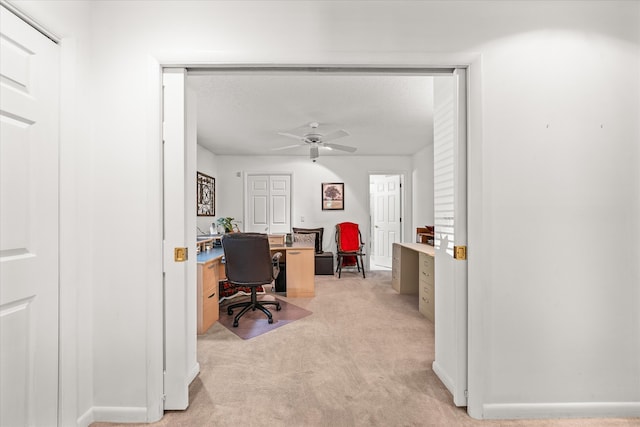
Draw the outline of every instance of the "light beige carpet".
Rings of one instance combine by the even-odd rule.
[[[316,276],[316,297],[308,299],[283,298],[313,313],[286,326],[249,340],[243,340],[218,323],[198,339],[198,358],[202,371],[190,386],[190,407],[185,411],[169,411],[155,426],[346,426],[526,426],[565,427],[640,426],[640,419],[580,419],[546,420],[481,421],[471,419],[464,409],[453,406],[451,396],[430,368],[434,358],[434,326],[419,313],[417,296],[398,295],[390,286],[390,272],[368,272],[366,280],[356,273],[343,271],[341,280],[331,276]],[[117,425],[106,423],[93,423],[95,427]]]

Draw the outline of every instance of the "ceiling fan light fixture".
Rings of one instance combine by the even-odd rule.
[[[318,131],[319,123],[315,122],[308,123],[310,130],[302,135],[297,135],[295,132],[296,130],[288,132],[278,132],[279,135],[285,136],[299,140],[301,143],[293,146],[281,147],[276,148],[272,150],[279,150],[308,145],[310,149],[310,158],[315,160],[319,155],[319,147],[331,150],[339,150],[352,153],[356,151],[356,148],[348,146],[330,143],[328,142],[330,141],[347,136],[349,136],[349,133],[342,129],[325,133]]]

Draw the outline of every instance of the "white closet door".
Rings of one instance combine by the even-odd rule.
[[[280,176],[269,176],[269,182],[270,190],[269,194],[270,206],[271,206],[269,220],[269,232],[273,234],[290,232],[290,210],[290,183],[291,177],[288,175],[282,175]]]
[[[59,178],[58,162],[59,154],[59,47],[4,7],[0,8],[0,275],[0,426],[54,426],[58,424],[58,350],[59,228],[58,224]]]
[[[246,191],[247,198],[245,216],[245,224],[244,231],[276,234],[290,232],[291,224],[291,175],[269,175],[265,174],[257,175],[247,174]]]
[[[269,175],[248,175],[246,184],[248,201],[244,231],[249,232],[254,232],[267,233],[269,230]]]

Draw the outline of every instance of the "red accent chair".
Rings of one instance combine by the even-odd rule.
[[[364,252],[364,245],[358,224],[350,222],[343,222],[336,225],[337,266],[337,272],[340,279],[343,266],[356,265],[359,273],[361,270],[364,278],[366,278],[363,260]]]

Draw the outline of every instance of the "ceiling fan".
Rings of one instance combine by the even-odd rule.
[[[301,143],[293,145],[275,148],[274,147],[273,151],[289,149],[307,145],[310,147],[310,158],[315,159],[319,157],[319,147],[324,147],[353,153],[358,149],[350,146],[341,145],[327,142],[350,135],[350,134],[342,129],[323,134],[318,130],[319,124],[320,123],[314,122],[308,124],[309,129],[301,135],[290,133],[299,130],[304,131],[305,127],[297,128],[290,132],[280,132],[277,134],[299,140]]]

